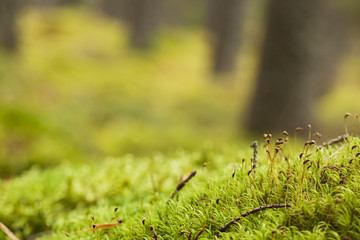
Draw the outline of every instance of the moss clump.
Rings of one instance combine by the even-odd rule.
[[[158,239],[313,239],[360,239],[360,167],[359,162],[360,138],[350,137],[344,142],[336,145],[320,148],[314,143],[305,143],[302,153],[292,154],[289,142],[270,144],[258,148],[258,159],[256,171],[250,171],[254,165],[251,161],[253,154],[250,148],[242,151],[232,146],[221,152],[209,149],[196,153],[179,152],[170,157],[158,156],[151,159],[138,159],[128,156],[118,159],[109,159],[100,165],[81,166],[63,165],[57,168],[40,173],[33,169],[23,176],[8,183],[2,183],[1,209],[0,218],[19,235],[28,236],[37,232],[46,231],[50,234],[43,239],[63,239],[66,231],[71,239],[94,239],[94,231],[75,232],[92,227],[91,215],[95,216],[95,224],[112,223],[121,218],[125,221],[117,226],[97,230],[97,238],[102,239],[154,239],[155,233]],[[198,169],[196,176],[191,179],[182,190],[177,192],[174,198],[170,199],[171,193],[175,190],[181,175],[184,180],[193,169]],[[266,205],[267,209],[252,212],[245,217],[240,217],[226,229],[218,230],[241,214]],[[276,208],[268,207],[273,204],[286,204],[287,207]],[[205,158],[207,164],[202,165]]]
[[[212,239],[216,238],[225,239],[276,239],[299,238],[333,239],[348,238],[356,239],[360,238],[360,198],[359,187],[360,168],[359,163],[359,138],[351,138],[338,147],[325,147],[321,149],[312,142],[305,143],[303,154],[299,156],[282,153],[283,148],[277,149],[269,144],[265,148],[271,153],[260,155],[257,171],[249,171],[251,163],[235,166],[235,176],[232,171],[227,170],[220,176],[212,176],[205,181],[198,179],[176,199],[162,205],[156,210],[148,214],[149,220],[141,227],[139,221],[130,232],[125,227],[120,227],[114,230],[112,237],[120,239],[126,238],[133,239],[146,236],[150,239],[152,234],[149,230],[150,226],[154,226],[158,235],[165,239],[178,239],[183,232],[183,238],[196,239]],[[267,209],[242,217],[238,217],[243,213],[266,205]],[[227,228],[221,228],[236,217],[236,222]],[[279,204],[289,206],[276,210],[271,208],[279,207]]]

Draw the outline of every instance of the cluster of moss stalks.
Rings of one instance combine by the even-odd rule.
[[[211,178],[204,182],[197,182],[189,189],[178,193],[178,198],[170,200],[158,209],[152,213],[148,222],[144,220],[135,227],[130,237],[136,239],[284,239],[360,239],[360,195],[359,191],[360,167],[360,143],[358,138],[340,136],[329,143],[337,146],[330,146],[325,143],[321,145],[317,144],[315,140],[306,141],[299,155],[291,154],[291,149],[286,150],[288,142],[287,133],[283,132],[275,141],[270,133],[264,135],[264,155],[257,157],[257,143],[253,144],[254,152],[251,163],[242,162],[235,166],[234,173]],[[121,239],[130,236],[121,232],[121,227],[115,236]]]
[[[358,137],[343,136],[321,144],[320,134],[310,135],[301,148],[295,149],[296,144],[291,144],[285,131],[276,137],[266,133],[262,144],[255,142],[251,145],[252,157],[247,159],[245,153],[235,151],[211,162],[211,158],[185,177],[177,186],[173,185],[173,194],[169,187],[160,194],[148,193],[151,197],[142,196],[135,208],[132,201],[136,201],[134,196],[122,202],[118,198],[108,202],[102,202],[89,206],[86,210],[78,208],[71,213],[55,217],[50,229],[39,235],[44,239],[194,239],[360,239],[360,141]],[[115,213],[104,209],[105,204],[117,205],[121,202],[121,206],[115,209]],[[220,171],[222,161],[232,163]],[[137,189],[141,185],[133,185],[133,193],[137,196]],[[170,173],[176,165],[166,165]],[[206,171],[212,164],[217,169]],[[155,189],[157,184],[153,181],[150,185]],[[129,169],[131,174],[137,175],[133,169]],[[244,154],[244,158],[238,155]]]
[[[215,177],[204,182],[194,182],[191,188],[183,192],[179,191],[190,178],[194,176],[194,171],[183,181],[179,184],[172,196],[178,195],[177,199],[172,198],[161,206],[149,216],[149,220],[143,218],[134,229],[131,234],[121,232],[121,228],[113,235],[119,238],[148,239],[280,239],[288,238],[325,239],[360,239],[360,195],[359,191],[360,167],[359,162],[360,148],[359,139],[342,136],[323,144],[317,144],[315,140],[307,140],[304,144],[299,155],[291,154],[293,148],[289,150],[287,132],[283,132],[277,139],[273,139],[272,134],[264,134],[264,154],[258,157],[258,144],[255,142],[250,146],[254,148],[254,154],[249,163],[244,161],[235,166],[232,174]]]

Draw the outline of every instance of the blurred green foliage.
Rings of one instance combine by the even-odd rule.
[[[17,173],[35,163],[44,166],[56,164],[65,159],[78,160],[87,160],[106,155],[120,155],[128,152],[140,154],[171,150],[181,147],[188,148],[197,147],[209,138],[218,143],[236,136],[235,132],[239,101],[235,93],[239,91],[239,87],[233,90],[211,82],[206,72],[207,50],[201,40],[203,33],[199,30],[194,30],[189,34],[181,30],[163,34],[158,45],[153,51],[145,53],[135,52],[128,49],[124,28],[117,22],[87,9],[65,9],[29,10],[23,14],[20,23],[22,39],[20,54],[12,57],[0,55],[1,68],[0,73],[2,83],[0,87],[1,97],[1,153],[0,162],[2,166],[0,174],[12,174]]]
[[[196,149],[209,139],[216,144],[239,142],[238,136],[246,134],[246,130],[241,127],[240,122],[246,115],[245,111],[254,83],[258,58],[258,48],[261,31],[260,22],[251,16],[245,27],[245,38],[239,54],[240,59],[238,68],[234,76],[221,76],[216,78],[210,75],[208,41],[203,29],[197,27],[186,29],[181,28],[164,30],[160,35],[155,48],[145,53],[132,51],[128,48],[126,28],[120,23],[86,7],[76,8],[28,8],[20,15],[19,24],[21,41],[19,52],[13,57],[0,52],[0,176],[10,176],[27,169],[32,165],[45,166],[53,166],[65,160],[78,161],[89,161],[107,156],[117,156],[127,153],[141,155],[161,151],[168,151],[181,147],[187,149]],[[339,75],[340,81],[316,106],[319,117],[326,127],[341,126],[343,111],[357,112],[359,107],[358,96],[360,87],[357,78],[358,67],[355,58],[352,54]]]

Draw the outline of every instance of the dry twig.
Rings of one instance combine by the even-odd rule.
[[[16,237],[13,232],[6,227],[1,221],[0,223],[0,228],[10,239],[14,240],[18,240],[20,239]]]
[[[171,198],[172,199],[175,195],[178,192],[183,188],[188,181],[196,175],[196,171],[192,171],[190,175],[185,179],[178,184],[175,191],[172,193]]]
[[[195,235],[194,240],[197,240],[201,234],[205,231],[205,228],[203,228]]]
[[[93,224],[92,228],[88,228],[80,230],[75,232],[75,234],[82,233],[80,232],[94,231],[100,229],[115,227],[119,225],[123,222],[123,219],[119,219],[117,222],[113,223],[107,223],[97,224]]]
[[[266,209],[279,208],[286,207],[290,207],[290,205],[288,204],[281,203],[279,204],[272,204],[258,207],[246,212],[241,214],[240,216],[236,217],[223,226],[219,228],[220,233],[221,232],[224,232],[233,224],[239,220],[240,220],[241,217],[245,217],[249,215]]]
[[[257,152],[258,145],[257,141],[254,141],[250,147],[254,149],[253,153],[253,157],[252,161],[253,159],[252,168],[255,175],[257,164],[257,156],[258,150]]]
[[[152,226],[151,225],[151,231],[153,231],[154,239],[154,240],[158,240],[158,234],[156,232],[154,227]]]
[[[327,147],[331,145],[344,142],[346,139],[347,141],[348,135],[346,134],[342,135],[341,135],[335,138],[331,139],[326,142],[324,142],[320,145],[317,147],[320,149],[324,147]]]

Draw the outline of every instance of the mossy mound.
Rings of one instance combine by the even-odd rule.
[[[208,147],[196,153],[180,151],[168,157],[159,155],[153,158],[137,159],[131,156],[115,159],[109,159],[102,163],[85,166],[62,165],[54,169],[40,172],[34,169],[8,183],[2,182],[0,202],[0,219],[20,236],[28,236],[35,233],[44,232],[43,239],[63,239],[68,235],[70,239],[95,239],[90,216],[94,216],[97,229],[96,234],[98,239],[165,239],[339,239],[360,239],[360,195],[359,191],[360,177],[360,138],[350,137],[339,143],[329,146],[321,146],[311,141],[307,141],[301,151],[295,154],[295,148],[284,136],[276,142],[267,136],[269,144],[258,147],[256,170],[252,149],[239,150],[235,147],[229,147],[221,151]],[[170,198],[179,182],[179,176],[183,181],[194,168],[198,173]],[[110,227],[105,229],[103,223],[115,223]],[[235,217],[235,221],[226,228],[223,227]],[[125,220],[120,224],[115,224],[118,219]],[[238,217],[249,211],[246,217]]]

